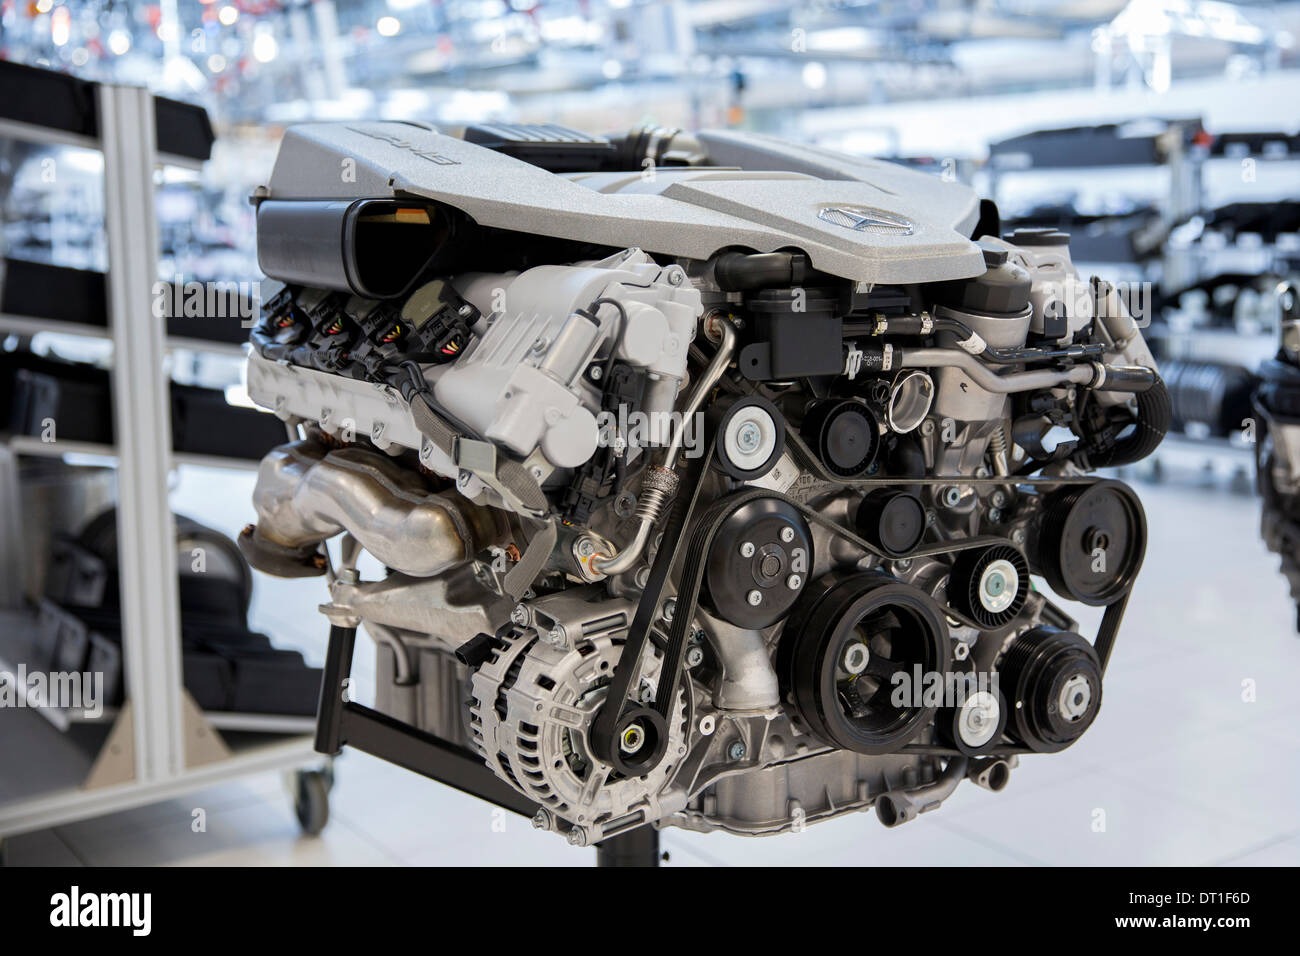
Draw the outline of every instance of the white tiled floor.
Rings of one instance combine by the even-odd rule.
[[[1142,485],[1140,490],[1151,526],[1151,546],[1107,676],[1104,706],[1096,724],[1078,744],[1063,754],[1025,758],[1007,790],[996,795],[965,784],[938,810],[891,832],[867,813],[815,826],[801,834],[761,841],[666,830],[661,839],[672,865],[1145,864],[1300,865],[1300,723],[1293,712],[1300,680],[1300,645],[1285,582],[1257,537],[1257,502],[1225,493]],[[508,864],[591,865],[594,856],[532,829],[527,821],[356,752],[339,760],[330,824],[321,838],[301,838],[279,774],[250,778],[180,800],[13,839],[8,847],[12,863],[159,864]],[[260,626],[319,661],[323,648],[322,629],[301,627],[320,594],[305,588],[288,599],[278,590],[273,605],[264,593],[254,614]],[[231,531],[245,519],[241,511],[224,520],[200,510],[205,491],[201,482],[179,488],[180,508]],[[194,833],[191,826],[195,807],[207,811],[207,832]],[[1243,700],[1243,686],[1254,686],[1254,702]],[[1079,614],[1090,628],[1096,615]],[[228,487],[216,500],[234,497]]]

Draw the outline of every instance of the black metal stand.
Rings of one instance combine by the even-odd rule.
[[[639,827],[625,834],[608,839],[596,845],[598,867],[658,867],[660,860],[659,831],[649,825]]]
[[[357,629],[333,624],[330,633],[317,716],[315,750],[325,755],[335,756],[347,745],[519,814],[532,818],[540,808],[493,774],[476,753],[348,699],[347,690]],[[645,826],[597,845],[597,866],[658,866],[658,833],[653,827]]]
[[[354,651],[356,628],[334,625],[331,629],[318,709],[315,749],[322,754],[337,755],[344,746],[350,746],[527,817],[533,817],[538,807],[493,774],[475,753],[360,704],[348,700],[346,687]]]

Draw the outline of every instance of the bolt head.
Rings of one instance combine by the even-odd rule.
[[[780,530],[780,540],[785,543],[792,543],[795,537],[795,532],[794,528],[787,525]]]
[[[747,601],[750,606],[756,607],[762,604],[763,597],[761,591],[754,589],[747,593]]]
[[[753,556],[756,552],[756,547],[752,542],[746,541],[740,545],[739,551],[742,557],[749,558]]]
[[[844,651],[841,662],[844,670],[853,675],[861,674],[866,668],[870,659],[870,651],[864,643],[856,641],[847,646]]]
[[[675,614],[676,606],[676,600],[673,598],[669,598],[664,603],[662,610],[662,614],[663,618],[666,622],[671,623]]]
[[[731,743],[728,748],[728,757],[733,761],[739,761],[744,759],[747,753],[747,749],[743,741],[736,740]]]
[[[511,612],[511,622],[517,625],[527,625],[529,618],[529,613],[527,607],[522,604],[517,604]]]
[[[787,587],[791,590],[798,590],[802,585],[802,577],[798,574],[790,574],[786,580]]]
[[[703,650],[700,646],[696,645],[688,648],[685,657],[685,662],[688,668],[693,668],[698,666],[703,662],[704,656]]]
[[[762,439],[761,429],[754,422],[745,422],[736,433],[736,443],[742,452],[752,452],[758,448]]]

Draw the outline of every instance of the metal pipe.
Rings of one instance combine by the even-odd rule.
[[[979,386],[992,394],[1006,394],[1053,387],[1068,383],[1086,385],[1093,381],[1097,370],[1091,365],[1077,365],[1065,370],[1045,370],[1017,372],[999,375],[971,354],[955,349],[939,348],[903,349],[901,364],[904,368],[958,367]]]
[[[969,761],[965,756],[953,756],[933,784],[910,790],[895,790],[886,792],[877,797],[875,805],[879,821],[887,827],[895,827],[913,819],[919,814],[939,806],[956,788],[965,775]]]
[[[627,572],[637,563],[649,540],[652,532],[671,500],[676,481],[675,461],[683,446],[686,429],[712,389],[724,374],[734,354],[736,341],[734,328],[726,318],[719,318],[720,339],[717,351],[692,391],[661,465],[649,468],[642,487],[642,500],[638,505],[639,524],[632,541],[617,554],[608,557],[597,555],[591,559],[590,566],[593,572],[607,576]]]
[[[730,363],[734,354],[736,341],[735,331],[730,321],[719,316],[720,341],[716,353],[702,375],[688,402],[664,460],[664,467],[671,469],[675,468],[675,460],[683,445],[685,432],[689,423],[702,405],[708,394],[722,377]]]

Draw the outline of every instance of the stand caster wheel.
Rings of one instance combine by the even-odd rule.
[[[300,770],[296,772],[294,784],[294,805],[295,813],[303,833],[309,836],[318,836],[329,822],[329,794],[333,781],[332,771],[328,769],[319,770]]]

